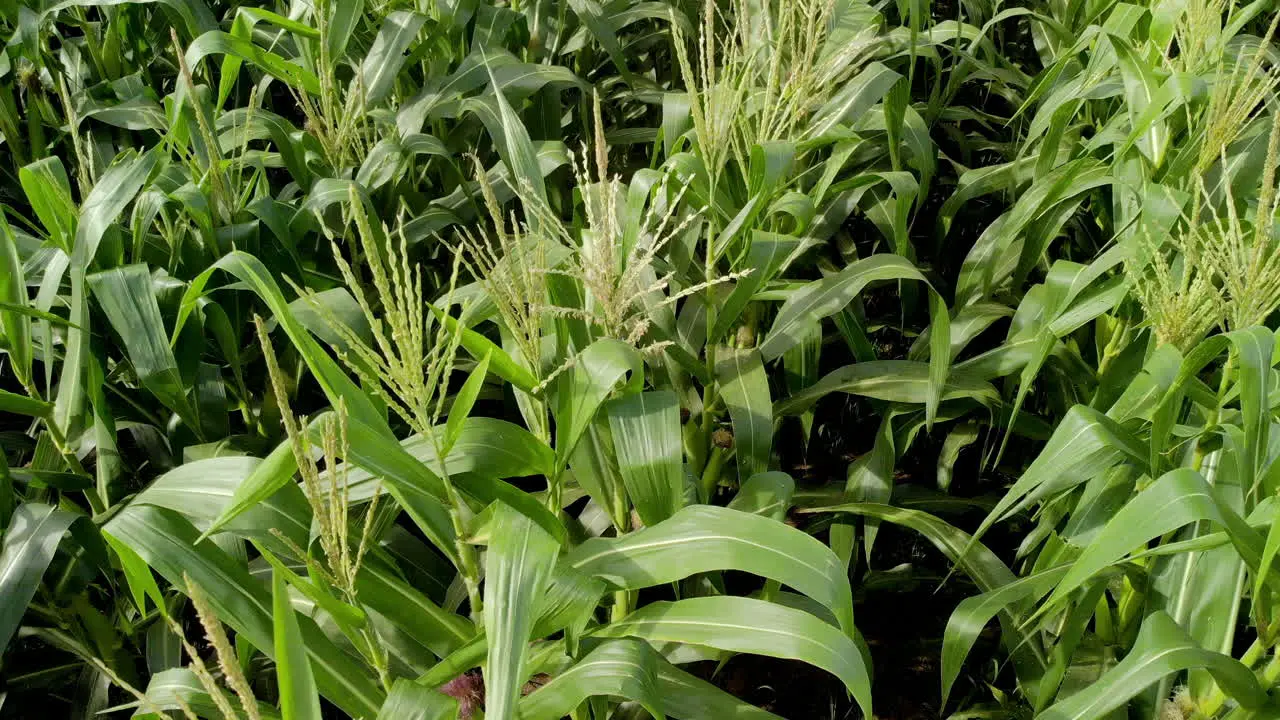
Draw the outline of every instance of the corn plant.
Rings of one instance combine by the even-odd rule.
[[[860,0],[479,2],[45,2],[0,9],[0,155],[4,172],[0,236],[0,664],[4,712],[159,718],[697,718],[992,716],[1205,718],[1271,716],[1277,687],[1273,415],[1280,148],[1275,2],[869,3]],[[924,667],[932,690],[903,691]]]

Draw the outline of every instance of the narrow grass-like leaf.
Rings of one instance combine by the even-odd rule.
[[[289,599],[288,587],[282,574],[275,571],[272,576],[272,587],[274,630],[274,643],[277,668],[276,675],[280,693],[280,706],[283,720],[321,720],[320,700],[301,632],[292,606]]]
[[[457,328],[458,320],[431,305],[427,307],[444,324],[449,333],[460,332],[460,345],[477,361],[489,358],[491,372],[526,392],[532,392],[538,383],[537,378],[526,368],[513,359],[510,354],[481,334],[469,328]]]
[[[779,716],[746,703],[721,689],[678,668],[660,657],[657,662],[657,680],[664,711],[668,716],[675,718],[713,718],[729,720],[779,720]]]
[[[293,478],[297,470],[296,461],[289,442],[285,441],[279,444],[263,461],[255,466],[244,480],[237,486],[229,503],[210,524],[209,528],[202,533],[201,540],[217,532],[233,521],[243,513],[271,496]]]
[[[27,200],[54,244],[70,254],[72,248],[72,239],[75,235],[78,212],[72,197],[70,184],[63,161],[57,157],[48,157],[25,166],[19,170],[19,178]]]
[[[895,279],[926,280],[919,270],[907,259],[894,254],[878,254],[855,262],[839,272],[812,283],[790,297],[780,310],[759,349],[764,361],[771,361],[802,340],[802,331],[807,323],[829,316],[841,310],[871,282]]]
[[[139,380],[167,406],[192,423],[195,413],[190,409],[183,380],[173,353],[168,343],[164,326],[152,286],[152,279],[146,265],[135,264],[90,275],[87,279],[95,297],[115,331],[121,338]]]
[[[268,270],[256,257],[234,250],[191,281],[183,298],[173,333],[175,342],[186,318],[193,311],[213,273],[218,270],[230,272],[246,283],[269,307],[334,405],[342,401],[349,415],[350,453],[353,461],[386,479],[392,495],[442,551],[450,554],[454,548],[452,524],[442,503],[443,489],[438,478],[428,472],[398,445],[384,417],[367,395],[350,380],[289,311],[288,304]]]
[[[799,238],[756,230],[752,234],[746,265],[752,272],[735,283],[733,290],[717,310],[715,325],[708,334],[708,343],[717,343],[730,331],[757,290],[773,279],[783,266],[803,244]]]
[[[1011,605],[1045,595],[1066,574],[1067,566],[1060,566],[1025,578],[1021,578],[1001,587],[963,599],[950,616],[944,631],[941,655],[942,702],[944,706],[959,675],[965,658],[990,620]],[[1028,642],[1036,642],[1028,634]]]
[[[966,533],[931,514],[918,510],[873,503],[848,503],[834,506],[806,508],[799,511],[807,513],[830,512],[844,512],[876,518],[909,528],[921,534],[955,563],[985,592],[990,591],[1013,582],[1016,578],[1012,571],[988,548]]]
[[[535,611],[548,585],[559,548],[555,539],[527,517],[502,503],[497,503],[492,517],[491,540],[486,556],[484,596],[484,622],[489,641],[485,676],[486,696],[486,716],[499,720],[515,719],[521,689],[527,679],[527,648],[536,619]]]
[[[134,502],[168,508],[182,513],[194,524],[202,525],[222,516],[233,501],[238,488],[267,461],[241,455],[203,459],[179,466],[161,476],[136,496]],[[278,545],[275,536],[277,532],[300,547],[308,543],[310,529],[309,508],[299,487],[287,487],[282,482],[274,491],[223,524],[224,529],[265,543],[274,548]]]
[[[52,404],[20,394],[0,390],[0,411],[13,414],[39,418],[48,418],[54,409]]]
[[[442,608],[402,579],[395,568],[373,558],[365,561],[357,578],[357,587],[361,601],[410,633],[429,650],[442,657],[455,650],[473,638],[476,628],[465,618]]]
[[[1077,405],[1068,412],[1040,454],[982,522],[972,539],[976,542],[996,522],[1030,503],[1080,483],[1126,458],[1144,465],[1148,455],[1143,445],[1119,424],[1092,408]]]
[[[332,16],[328,18],[325,36],[323,40],[331,61],[338,62],[344,57],[349,41],[363,16],[365,0],[349,0],[345,2],[335,4]]]
[[[106,542],[116,554],[139,613],[146,613],[146,598],[150,598],[158,610],[166,607],[164,597],[152,572],[143,559],[127,545],[108,535],[103,535]]]
[[[517,190],[526,186],[538,201],[546,202],[546,185],[527,129],[505,96],[493,73],[493,68],[488,67],[492,92],[480,98],[471,98],[463,103],[463,108],[479,116],[495,143],[504,162],[514,177]],[[535,230],[539,224],[532,213],[529,220]]]
[[[796,486],[794,479],[785,472],[773,471],[752,476],[740,485],[737,493],[729,503],[727,507],[731,509],[760,515],[780,522],[784,520],[791,505]]]
[[[271,569],[272,576],[279,575],[291,587],[330,616],[345,633],[354,633],[367,624],[367,615],[360,609],[343,602],[332,595],[330,590],[319,585],[290,568],[287,562],[281,560],[264,547],[259,546],[258,550]],[[306,566],[299,561],[298,570],[304,570]]]
[[[16,239],[6,219],[0,213],[0,304],[0,335],[10,358],[11,366],[19,383],[25,386],[32,386],[32,350],[30,317],[17,309],[27,307],[29,301],[22,263],[18,256]]]
[[[492,354],[486,354],[475,367],[462,387],[455,396],[454,400],[450,408],[445,429],[444,451],[447,455],[457,441],[484,384],[490,360]]]

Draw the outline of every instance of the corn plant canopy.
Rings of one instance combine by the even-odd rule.
[[[1280,0],[1022,0],[1012,3],[749,0],[34,0],[0,5],[0,666],[0,717],[293,720],[734,720],[931,717],[1074,720],[1247,720],[1280,714]]]

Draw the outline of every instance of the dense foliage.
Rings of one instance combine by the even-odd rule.
[[[1280,304],[1280,56],[1276,0],[1025,0],[1015,5],[844,0],[439,0],[323,0],[246,4],[216,0],[39,0],[0,6],[6,44],[0,56],[0,714],[11,717],[544,719],[737,718],[1254,718],[1280,715],[1280,456],[1277,309]]]

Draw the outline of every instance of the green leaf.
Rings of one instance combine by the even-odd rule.
[[[538,383],[537,378],[525,367],[512,358],[507,352],[487,338],[472,329],[464,327],[459,329],[457,320],[429,304],[428,309],[444,324],[449,333],[461,332],[460,345],[477,361],[488,358],[492,372],[525,392],[532,392]]]
[[[921,534],[955,563],[985,592],[989,591],[1015,581],[1015,575],[994,553],[968,534],[932,515],[922,511],[873,503],[848,503],[834,506],[807,508],[798,511],[803,513],[842,512],[876,518],[909,528]]]
[[[990,620],[1012,605],[1023,602],[1028,598],[1038,598],[1049,592],[1052,588],[1066,573],[1068,567],[1060,566],[1028,577],[1022,578],[983,593],[963,599],[952,613],[944,631],[941,655],[942,705],[945,705],[967,655]],[[1037,642],[1029,633],[1024,636],[1028,642]]]
[[[1229,696],[1247,708],[1259,708],[1269,700],[1252,673],[1245,665],[1226,655],[1201,648],[1165,613],[1157,611],[1146,618],[1132,648],[1122,661],[1108,670],[1085,690],[1077,693],[1052,706],[1038,717],[1047,720],[1083,720],[1104,717],[1112,710],[1123,706],[1128,700],[1165,676],[1190,668],[1206,668]]]
[[[793,415],[803,413],[824,396],[834,392],[842,392],[898,403],[926,404],[929,400],[933,385],[933,374],[929,364],[907,360],[875,360],[846,366],[830,373],[813,385],[777,403],[773,411],[778,415]],[[940,400],[971,399],[990,405],[999,404],[999,395],[995,388],[977,376],[957,369],[951,372],[941,394]]]
[[[283,575],[277,571],[272,573],[272,588],[276,667],[276,675],[279,689],[282,720],[321,720],[320,701],[300,628],[289,598],[288,588]]]
[[[751,268],[751,273],[735,283],[733,290],[717,310],[715,324],[708,335],[708,343],[717,343],[731,330],[755,293],[774,277],[802,246],[803,240],[790,236],[754,230],[751,235],[751,245],[744,268]]]
[[[199,460],[179,466],[161,476],[135,497],[134,502],[168,508],[184,514],[193,524],[202,526],[226,514],[238,490],[266,461],[246,456],[226,456]],[[279,547],[277,532],[299,547],[307,545],[310,534],[310,510],[300,488],[282,483],[271,493],[224,523],[223,529],[264,543],[271,547]]]
[[[843,563],[825,545],[808,534],[766,516],[708,505],[696,505],[683,508],[668,520],[618,538],[595,538],[585,541],[566,556],[566,561],[578,570],[600,578],[621,589],[634,590],[666,584],[703,572],[733,570],[752,573],[790,586],[823,604],[838,618],[842,630],[854,636],[852,595]]]
[[[0,334],[3,338],[3,344],[10,357],[10,365],[19,383],[24,386],[32,387],[32,345],[30,317],[18,309],[26,309],[29,301],[23,267],[17,251],[17,242],[7,221],[0,212]]]
[[[716,358],[717,382],[732,420],[739,478],[744,481],[753,475],[767,470],[771,453],[773,412],[767,378],[759,352],[753,349],[737,349],[721,347]]]
[[[457,441],[484,384],[491,356],[491,353],[485,355],[472,371],[462,388],[458,391],[450,408],[445,429],[445,441],[442,449],[446,457]]]
[[[104,535],[105,540],[118,557],[136,606],[140,613],[146,614],[146,598],[150,597],[158,610],[167,611],[164,597],[150,569],[142,558],[129,547],[109,535]]]
[[[274,656],[274,635],[270,596],[266,588],[251,577],[243,565],[208,541],[196,545],[197,531],[189,522],[170,510],[134,504],[118,512],[103,528],[104,532],[133,549],[171,583],[182,583],[185,574],[204,590],[216,615],[260,650]],[[300,618],[298,622],[317,686],[324,697],[352,716],[374,717],[385,698],[375,679],[358,663],[329,640],[310,618]]]
[[[1179,468],[1165,474],[1136,496],[1110,520],[1082,552],[1039,611],[1043,614],[1064,601],[1070,593],[1094,577],[1103,569],[1124,557],[1135,548],[1152,539],[1199,520],[1210,520],[1225,529],[1247,564],[1257,568],[1264,547],[1262,537],[1219,500],[1214,490],[1197,471],[1188,468]]]
[[[820,137],[831,131],[839,124],[852,125],[859,121],[903,77],[880,62],[872,62],[858,74],[842,85],[840,90],[815,112],[806,134],[813,138]]]
[[[973,536],[975,542],[995,523],[1039,500],[1078,484],[1127,458],[1144,468],[1148,455],[1146,448],[1123,427],[1096,410],[1083,406],[1076,406],[1069,410],[1042,451],[986,517]]]
[[[290,442],[286,440],[279,444],[263,461],[255,466],[244,480],[237,485],[230,501],[210,524],[209,528],[202,533],[200,541],[218,532],[245,512],[273,495],[294,477],[297,467]]]
[[[427,19],[424,15],[408,11],[398,10],[387,14],[382,26],[361,66],[361,79],[367,105],[373,105],[384,99],[391,90],[405,60],[404,52],[411,44]]]
[[[82,330],[65,319],[55,314],[30,307],[7,302],[0,302],[0,311],[12,313],[34,319],[41,320],[51,323],[60,327],[74,327]]]
[[[1267,453],[1267,434],[1270,424],[1268,416],[1270,405],[1268,398],[1272,389],[1272,360],[1275,343],[1274,333],[1266,327],[1254,327],[1227,333],[1227,337],[1234,345],[1239,363],[1238,386],[1244,434],[1243,475],[1241,485],[1247,489],[1252,488],[1265,468]]]
[[[181,374],[168,342],[162,318],[152,287],[152,279],[147,265],[135,264],[109,270],[88,276],[87,281],[113,328],[121,338],[139,380],[167,406],[192,424],[196,418],[190,408]]]
[[[292,314],[277,284],[265,266],[256,257],[234,250],[191,281],[183,297],[171,342],[175,342],[186,318],[195,308],[215,270],[224,270],[237,276],[265,302],[302,357],[333,405],[344,404],[348,413],[349,460],[384,478],[391,494],[442,551],[452,554],[454,546],[452,525],[442,501],[444,490],[439,478],[424,470],[423,466],[400,447],[381,413],[368,396],[347,377]]]
[[[171,667],[152,674],[144,694],[147,699],[145,703],[138,701],[103,710],[102,713],[136,708],[131,720],[159,720],[179,714],[185,706],[202,718],[224,718],[218,706],[208,694],[193,671],[185,667]],[[279,716],[275,708],[259,702],[257,708],[263,720],[277,720]],[[151,709],[169,711],[168,715],[147,711]],[[162,623],[152,627],[162,627],[168,633],[168,628]]]
[[[338,62],[344,57],[350,39],[363,16],[365,0],[347,0],[349,1],[334,4],[332,16],[328,18],[324,42],[331,61]]]
[[[929,289],[932,332],[927,390],[924,400],[928,422],[931,426],[939,404],[947,394],[946,384],[949,380],[950,353],[950,315],[945,302],[919,270],[907,258],[892,254],[879,254],[854,262],[838,272],[808,284],[788,298],[780,310],[768,334],[759,348],[765,362],[773,360],[803,341],[807,330],[817,320],[839,313],[869,284],[876,281],[909,279],[924,282]]]
[[[408,632],[427,649],[441,657],[456,650],[474,637],[477,632],[472,623],[465,618],[442,608],[401,578],[398,570],[374,558],[367,558],[357,577],[357,589],[362,602]]]
[[[459,710],[457,701],[453,698],[404,678],[399,678],[395,682],[384,704],[377,715],[377,720],[456,720]]]
[[[556,456],[558,467],[564,468],[570,455],[603,402],[613,390],[618,381],[631,374],[626,386],[630,389],[639,389],[643,382],[642,360],[635,348],[618,340],[604,338],[593,343],[578,355],[571,368],[560,376],[554,398],[556,429]]]
[[[72,240],[76,233],[77,209],[72,196],[70,183],[62,160],[54,155],[24,166],[19,172],[19,179],[28,201],[52,242],[69,254],[72,250]]]
[[[664,659],[658,658],[657,680],[664,711],[668,716],[676,718],[723,718],[731,720],[779,720],[779,716],[748,704],[713,685],[677,668]]]
[[[0,411],[20,415],[39,418],[48,418],[55,408],[52,404],[22,395],[0,390]]]
[[[567,715],[588,698],[597,696],[618,697],[638,702],[658,720],[664,720],[661,697],[656,676],[656,667],[659,657],[648,644],[634,640],[613,640],[602,644],[553,680],[522,700],[519,705],[519,717],[523,720],[558,720]]]
[[[723,596],[694,598],[673,602],[657,602],[647,605],[621,620],[602,627],[591,634],[597,637],[636,637],[652,642],[674,642],[694,644],[733,652],[743,652],[802,661],[831,672],[842,681],[866,716],[872,716],[869,672],[859,648],[848,636],[808,613],[756,599]]]
[[[1015,582],[1016,576],[989,548],[959,529],[926,512],[874,503],[848,503],[834,506],[803,509],[799,512],[845,512],[886,521],[914,530],[922,535],[971,579],[984,592],[991,592]],[[1031,685],[1042,673],[1047,662],[1036,643],[1018,641],[1011,650],[1014,668],[1021,682]],[[1017,637],[1027,637],[1021,627],[1022,615],[1015,615],[1006,619],[1002,619],[1006,632]]]
[[[333,620],[344,633],[351,635],[363,628],[367,622],[367,615],[360,609],[341,601],[333,596],[330,590],[300,575],[264,547],[256,546],[269,566],[272,574],[281,576],[287,584],[299,592],[308,600],[330,615]],[[305,565],[298,560],[298,569],[305,569]]]
[[[520,196],[526,191],[532,193],[534,202],[546,202],[546,187],[533,144],[528,131],[507,99],[495,77],[486,57],[486,68],[489,72],[491,91],[488,95],[465,100],[461,106],[464,110],[478,115],[498,149],[501,158],[514,178],[513,186]],[[531,227],[536,230],[540,221],[531,213],[528,220]]]
[[[622,481],[644,525],[654,525],[668,518],[683,505],[683,471],[679,405],[675,393],[668,390],[630,394],[609,402],[606,408]]]
[[[66,437],[75,437],[79,432],[85,404],[84,378],[89,327],[87,299],[85,295],[85,275],[96,255],[103,236],[109,226],[140,191],[159,158],[155,150],[140,155],[128,150],[121,154],[112,165],[99,179],[83,202],[77,223],[74,245],[69,264],[71,275],[70,321],[72,328],[67,335],[54,416],[54,421]]]
[[[796,488],[794,479],[785,472],[773,471],[752,476],[742,483],[727,507],[731,509],[760,515],[780,522],[784,520],[788,511],[792,505],[792,499]]]
[[[536,618],[535,611],[549,584],[559,547],[555,539],[526,516],[500,502],[495,507],[490,531],[491,541],[486,555],[484,597],[484,624],[489,641],[485,677],[486,697],[485,704],[486,716],[499,720],[508,720],[515,717],[521,689],[528,678],[527,649]]]
[[[250,41],[219,30],[211,30],[202,34],[188,46],[185,56],[186,64],[193,69],[197,67],[202,59],[213,54],[231,55],[251,64],[294,88],[302,90],[312,95],[319,95],[321,90],[319,81],[315,74],[301,65],[258,47]]]
[[[230,35],[248,42],[252,41],[255,26],[262,21],[310,40],[318,39],[320,34],[318,30],[274,12],[260,8],[239,7],[231,26]],[[222,107],[232,91],[240,69],[244,61],[239,54],[229,53],[224,57],[221,67],[216,107]],[[354,0],[338,7],[331,22],[342,23],[343,7],[349,5],[362,6],[363,0]],[[336,62],[340,58],[340,53],[329,56]],[[163,121],[159,129],[164,130]],[[330,30],[334,29],[331,23]]]
[[[143,4],[155,1],[166,6],[181,18],[189,34],[193,35],[201,31],[217,27],[217,21],[206,4],[201,0],[63,0],[44,9],[40,16],[42,21],[67,8],[78,7],[105,7],[126,4]]]
[[[871,282],[895,279],[927,280],[907,258],[892,254],[879,254],[856,261],[839,272],[809,284],[794,294],[784,303],[759,349],[765,361],[772,361],[803,339],[803,329],[811,322],[838,313]]]
[[[0,554],[0,595],[5,599],[0,605],[0,653],[5,649],[20,624],[27,607],[37,591],[42,577],[64,535],[78,516],[51,506],[37,503],[24,503],[15,510],[6,529]]]

